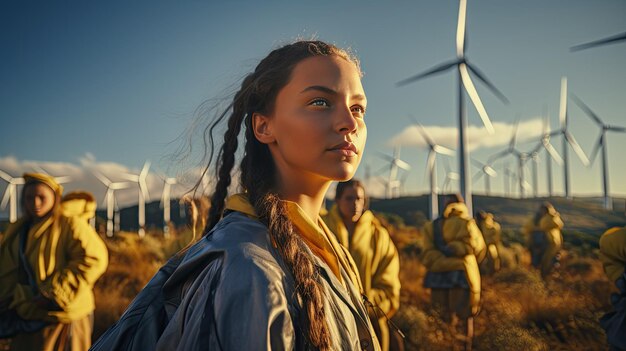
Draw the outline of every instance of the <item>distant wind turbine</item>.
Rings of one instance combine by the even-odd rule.
[[[455,155],[455,151],[437,144],[430,137],[422,125],[413,118],[411,116],[411,119],[417,126],[420,133],[427,145],[429,151],[428,154],[426,172],[428,174],[430,185],[430,212],[429,214],[431,219],[435,219],[439,216],[438,205],[437,183],[436,178],[436,157],[438,153],[451,156]]]
[[[485,183],[485,193],[488,197],[490,194],[490,178],[497,176],[497,173],[493,167],[488,163],[483,163],[477,160],[472,158],[471,161],[479,170],[472,178],[477,181],[480,177],[484,177]]]
[[[442,187],[443,193],[447,193],[451,192],[452,188],[451,183],[453,181],[457,181],[461,178],[460,177],[459,173],[456,172],[451,170],[450,166],[446,158],[444,158],[443,166],[446,174],[445,177]]]
[[[559,112],[560,129],[550,133],[550,136],[562,135],[563,169],[564,179],[565,197],[571,199],[572,197],[570,189],[569,166],[569,157],[567,148],[568,144],[574,150],[578,157],[585,166],[589,166],[589,160],[582,149],[568,129],[568,121],[569,123],[567,107],[567,78],[562,76],[561,85],[560,105]]]
[[[138,184],[139,189],[138,202],[138,227],[139,225],[138,234],[141,239],[145,236],[145,202],[149,200],[149,196],[148,189],[146,181],[149,171],[150,165],[150,161],[146,161],[141,171],[138,175],[130,174],[124,174],[123,176],[127,179]]]
[[[116,206],[115,191],[127,188],[129,186],[127,182],[113,182],[101,173],[94,169],[92,172],[99,181],[105,185],[107,189],[104,201],[106,205],[107,219],[106,229],[106,233],[107,237],[113,237],[114,229],[118,232],[119,228],[114,228],[114,210]],[[115,218],[115,225],[119,227],[119,218]]]
[[[601,148],[602,150],[602,170],[603,184],[604,206],[607,209],[612,210],[612,203],[609,191],[609,178],[607,148],[606,133],[609,131],[613,132],[626,133],[626,128],[618,126],[609,125],[603,122],[596,113],[595,113],[580,99],[576,96],[572,94],[571,96],[575,102],[600,128],[600,133],[597,141],[591,154],[591,162],[592,164]]]
[[[519,124],[519,118],[518,116],[509,144],[509,146],[504,150],[491,156],[487,162],[487,164],[493,164],[495,161],[508,155],[512,155],[517,158],[518,164],[518,169],[517,174],[519,178],[518,181],[519,185],[520,197],[525,198],[525,189],[524,168],[524,164],[529,154],[520,151],[515,148],[516,140],[516,135],[518,130]]]
[[[163,209],[163,228],[164,236],[169,236],[169,231],[170,215],[171,209],[170,199],[171,189],[173,185],[177,184],[177,179],[172,177],[162,177],[164,183],[164,187],[162,192],[161,205]]]
[[[470,76],[469,70],[481,81],[500,99],[506,103],[509,103],[506,98],[492,83],[488,81],[483,73],[479,71],[476,67],[469,63],[465,55],[466,47],[465,43],[466,39],[466,16],[467,0],[460,0],[458,18],[456,37],[456,59],[451,61],[446,62],[427,71],[398,82],[397,85],[402,86],[432,75],[443,72],[449,69],[456,67],[458,75],[458,110],[459,146],[458,150],[460,181],[460,189],[471,214],[472,208],[471,179],[468,161],[469,157],[469,153],[466,134],[467,122],[466,110],[464,100],[464,90],[466,91],[482,120],[487,130],[490,134],[494,134],[494,129]]]
[[[609,37],[586,43],[574,46],[569,49],[573,52],[578,51],[598,46],[613,44],[626,40],[626,32],[618,34]]]
[[[13,177],[3,171],[0,171],[0,177],[7,182],[7,187],[0,205],[1,209],[5,209],[8,202],[9,206],[9,222],[12,223],[16,222],[17,218],[17,185],[23,185],[25,182],[24,178],[20,177]]]
[[[38,165],[31,166],[36,172],[51,176],[53,177],[56,182],[60,184],[64,184],[68,183],[72,181],[72,177],[70,176],[53,176],[42,167]]]
[[[534,163],[533,174],[535,194],[535,198],[537,195],[537,190],[538,186],[537,177],[538,179],[537,170],[538,156],[542,148],[546,150],[550,156],[546,158],[547,185],[549,198],[553,196],[552,171],[552,159],[561,167],[563,164],[563,160],[556,150],[550,142],[550,127],[549,116],[546,111],[544,111],[542,131],[542,135],[540,140],[536,147],[529,152]]]
[[[411,166],[406,162],[400,159],[400,146],[395,146],[393,156],[390,156],[381,152],[378,152],[378,156],[388,161],[389,163],[389,171],[387,183],[386,188],[386,197],[390,198],[394,197],[394,191],[398,193],[400,186],[401,182],[398,178],[398,174],[400,169],[407,171],[411,169]]]

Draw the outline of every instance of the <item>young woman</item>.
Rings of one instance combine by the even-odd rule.
[[[82,212],[68,210],[62,214],[61,203],[62,187],[51,177],[44,174],[28,173],[23,176],[25,183],[22,193],[22,205],[24,216],[8,227],[0,245],[0,317],[2,325],[0,332],[2,337],[12,336],[11,350],[87,350],[91,344],[94,305],[93,285],[106,269],[108,262],[108,254],[105,244],[89,225],[85,217],[81,217]]]
[[[531,254],[531,263],[533,267],[539,269],[543,278],[547,277],[558,263],[559,256],[558,256],[563,240],[561,230],[564,225],[560,217],[560,215],[550,203],[544,202],[539,208],[535,215],[526,222],[522,229],[526,238],[527,246]]]
[[[388,350],[390,341],[389,334],[388,319],[398,310],[400,300],[399,261],[398,253],[387,231],[366,207],[366,202],[365,188],[359,180],[354,179],[344,182],[339,182],[336,189],[335,202],[328,214],[324,216],[324,221],[335,235],[341,244],[348,249],[357,266],[366,297],[374,305],[369,310],[382,350]]]
[[[367,134],[364,119],[366,103],[358,62],[341,49],[319,41],[299,41],[272,51],[244,80],[229,109],[211,126],[211,130],[229,113],[228,126],[217,160],[217,183],[212,197],[206,234],[198,243],[168,262],[138,296],[118,323],[95,344],[93,350],[137,349],[180,350],[256,350],[261,349],[378,350],[379,346],[363,303],[358,273],[347,251],[339,244],[318,215],[327,189],[332,181],[351,179],[359,165]],[[228,197],[227,190],[230,184],[241,129],[244,129],[244,152],[239,167],[241,193]]]

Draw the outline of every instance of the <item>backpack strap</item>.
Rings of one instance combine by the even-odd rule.
[[[435,247],[440,251],[446,256],[449,257],[454,255],[454,253],[451,249],[447,244],[443,236],[443,225],[446,218],[439,217],[433,221],[433,239]]]

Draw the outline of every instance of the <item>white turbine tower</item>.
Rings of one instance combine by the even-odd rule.
[[[395,146],[393,156],[378,152],[378,156],[388,161],[389,163],[389,173],[386,188],[386,198],[394,198],[394,191],[399,191],[401,182],[398,178],[398,174],[400,169],[407,171],[411,169],[411,166],[406,162],[400,159],[400,146]]]
[[[474,180],[477,181],[482,177],[484,177],[485,183],[485,193],[488,197],[491,191],[490,182],[490,178],[497,176],[497,173],[490,163],[483,163],[477,160],[472,158],[471,161],[475,167],[479,168],[479,170],[473,177]]]
[[[498,153],[493,155],[488,159],[487,164],[492,164],[497,160],[506,156],[511,155],[516,156],[518,163],[518,171],[517,171],[519,187],[520,195],[521,199],[525,197],[525,190],[528,188],[527,183],[524,178],[524,165],[528,157],[528,154],[520,151],[515,148],[516,140],[516,136],[519,125],[519,117],[518,117],[510,140],[509,145],[506,149]]]
[[[115,225],[117,228],[114,227],[114,210],[116,206],[115,191],[123,189],[128,188],[129,184],[126,182],[113,182],[101,173],[95,170],[92,170],[93,173],[99,181],[105,185],[107,189],[104,201],[106,205],[107,219],[106,229],[106,233],[107,237],[112,237],[114,232],[119,230],[119,218],[115,218]]]
[[[138,200],[138,227],[139,225],[138,234],[141,239],[145,236],[145,202],[149,200],[149,196],[148,189],[146,181],[147,176],[149,172],[150,165],[150,161],[146,161],[141,171],[138,175],[128,174],[122,175],[127,179],[138,184],[139,191]]]
[[[552,168],[552,159],[561,167],[563,164],[563,160],[556,150],[550,142],[550,128],[549,115],[544,110],[544,116],[542,130],[542,135],[540,140],[536,147],[529,152],[533,160],[533,176],[534,180],[535,198],[537,194],[538,183],[537,180],[538,176],[537,171],[538,156],[542,148],[551,156],[546,158],[546,168],[547,180],[548,196],[553,197]]]
[[[417,124],[418,130],[426,143],[429,151],[428,154],[426,172],[428,174],[430,185],[430,218],[434,220],[439,216],[438,209],[438,200],[436,174],[436,157],[438,153],[444,155],[453,156],[455,155],[455,151],[437,144],[430,137],[422,125],[412,118],[413,122]]]
[[[177,179],[172,177],[162,177],[164,183],[164,187],[162,193],[161,202],[161,206],[163,209],[163,232],[165,237],[169,236],[169,228],[171,209],[170,197],[171,193],[171,189],[173,185],[177,184]]]
[[[562,135],[563,168],[565,197],[571,199],[569,171],[569,157],[567,147],[568,143],[575,152],[585,167],[589,165],[589,160],[582,149],[568,129],[567,97],[567,78],[562,76],[561,84],[560,107],[559,111],[560,129],[556,131],[551,132],[550,136]]]
[[[592,164],[601,148],[602,150],[602,169],[603,185],[604,207],[607,209],[612,209],[612,203],[609,191],[609,178],[607,148],[606,134],[608,131],[615,132],[626,133],[626,128],[618,126],[609,125],[605,123],[580,99],[574,95],[571,95],[577,105],[600,127],[600,134],[591,154],[591,162]]]
[[[471,176],[469,172],[469,153],[466,133],[467,125],[467,121],[466,110],[464,100],[464,90],[466,91],[473,103],[487,130],[490,134],[494,134],[494,129],[486,111],[471,79],[469,72],[470,71],[481,81],[499,98],[506,103],[508,101],[500,91],[490,82],[486,78],[477,68],[469,63],[465,55],[466,47],[465,43],[466,37],[466,14],[467,0],[460,0],[458,18],[456,38],[456,59],[442,64],[431,69],[425,72],[403,80],[398,83],[399,86],[405,85],[421,79],[447,70],[456,67],[458,75],[458,112],[459,146],[458,150],[460,183],[461,193],[465,199],[468,209],[472,214],[471,181]]]
[[[9,203],[9,222],[12,223],[16,222],[17,218],[17,185],[23,185],[25,182],[24,178],[20,177],[14,177],[0,170],[0,177],[7,182],[7,187],[1,202],[0,207],[4,210]]]

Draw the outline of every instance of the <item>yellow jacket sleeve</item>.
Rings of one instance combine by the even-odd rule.
[[[68,236],[72,239],[68,240],[68,245],[64,248],[66,256],[68,257],[67,265],[62,269],[55,272],[40,288],[43,294],[57,302],[60,307],[64,309],[75,302],[77,296],[84,291],[91,291],[96,281],[106,270],[108,263],[108,252],[106,246],[102,240],[93,229],[89,226],[87,222],[77,217],[71,217],[63,224],[69,226],[66,228],[62,228],[63,231],[69,230]]]
[[[380,225],[376,225],[376,250],[379,254],[380,260],[372,277],[371,288],[368,294],[368,298],[376,304],[390,317],[396,312],[399,307],[400,301],[400,294],[399,265],[400,265],[398,252],[387,230]]]

